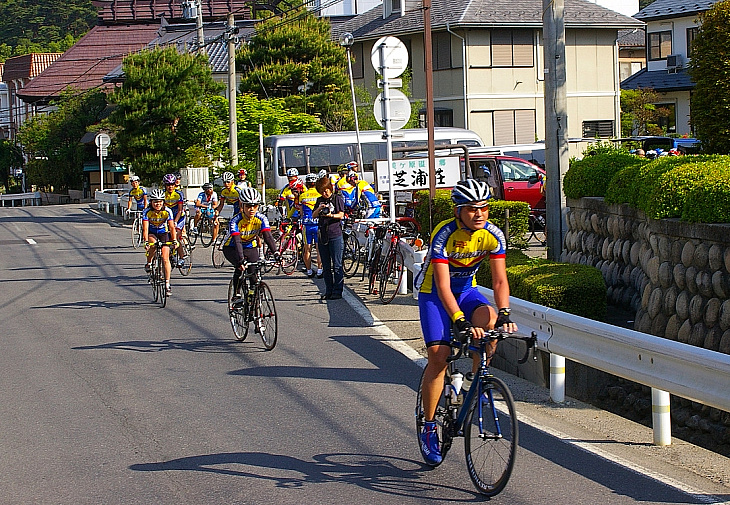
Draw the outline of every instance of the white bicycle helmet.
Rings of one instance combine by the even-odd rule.
[[[230,182],[234,181],[234,174],[230,172],[224,172],[222,176],[222,180],[225,182]]]
[[[314,183],[318,180],[319,176],[319,175],[314,173],[310,173],[306,175],[305,178],[306,183]]]
[[[250,187],[239,189],[239,201],[243,204],[256,205],[261,203],[261,194],[257,189]]]
[[[140,180],[139,176],[133,175],[129,178],[130,183],[133,182],[139,182]]]
[[[163,190],[159,189],[152,189],[150,192],[149,196],[149,200],[151,201],[158,200],[163,200],[164,202],[165,197],[165,193]]]
[[[295,168],[289,168],[286,173],[286,176],[289,177],[296,177],[299,175],[299,171]]]
[[[491,192],[489,187],[486,183],[472,179],[466,179],[468,180],[459,181],[452,190],[451,194],[451,198],[455,206],[458,207],[474,204],[491,198]]]
[[[319,179],[327,177],[328,174],[326,170],[325,169],[321,169],[318,173],[317,176]]]

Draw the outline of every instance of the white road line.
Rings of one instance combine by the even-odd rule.
[[[701,503],[724,505],[730,505],[730,501],[724,501],[720,498],[692,488],[675,479],[671,478],[635,464],[629,461],[611,454],[592,444],[575,440],[566,434],[545,426],[526,416],[517,414],[520,421],[561,440],[566,443],[628,469],[641,475],[648,477],[687,494]],[[375,316],[370,311],[358,297],[351,290],[345,289],[342,296],[348,303],[365,321],[377,333],[374,337],[405,356],[422,368],[426,367],[427,359],[407,344]]]
[[[34,239],[30,238],[26,238],[26,242],[30,245],[37,245],[37,243]]]

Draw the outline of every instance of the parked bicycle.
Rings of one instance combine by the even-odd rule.
[[[540,242],[544,246],[546,243],[546,237],[547,233],[546,228],[546,209],[531,209],[528,219],[528,229],[530,234],[528,238],[528,243],[534,239]]]
[[[239,341],[244,341],[248,335],[250,323],[253,323],[254,332],[260,335],[266,350],[272,350],[277,343],[278,331],[278,321],[274,299],[269,287],[262,279],[262,269],[267,265],[267,260],[260,260],[255,263],[244,262],[242,266],[243,272],[237,289],[235,289],[234,280],[230,281],[228,291],[228,311],[231,324],[235,337]]]
[[[170,247],[170,256],[174,255],[175,242],[167,242],[159,243],[158,241],[155,252],[151,262],[151,268],[148,274],[148,283],[152,286],[153,294],[153,298],[155,302],[159,302],[162,308],[166,307],[167,295],[164,266],[165,259],[162,254],[162,247]]]
[[[501,380],[490,373],[488,363],[490,357],[487,350],[490,341],[511,338],[523,340],[528,347],[519,363],[525,363],[532,349],[534,360],[537,339],[535,332],[529,337],[490,330],[485,333],[485,337],[475,342],[470,339],[464,344],[452,341],[452,347],[459,349],[449,357],[442,392],[435,416],[442,455],[444,459],[455,437],[464,437],[466,464],[471,478],[478,491],[487,496],[495,496],[503,490],[509,479],[515,462],[519,430],[514,401],[508,386]],[[481,359],[477,374],[468,373],[464,375],[457,369],[457,359],[471,352],[476,352]],[[417,437],[420,445],[420,437],[425,421],[422,403],[423,374],[418,389],[415,413]],[[471,358],[468,362],[471,370]]]
[[[283,233],[280,235],[278,243],[278,250],[281,256],[281,269],[285,274],[290,275],[295,271],[298,263],[301,249],[302,239],[302,228],[299,219],[293,219],[289,221],[284,221],[282,225]]]
[[[400,289],[400,286],[403,281],[404,263],[404,259],[399,245],[403,228],[398,222],[387,224],[382,250],[382,256],[377,274],[379,281],[379,287],[378,294],[380,299],[383,304],[387,304],[391,302]]]
[[[349,278],[355,275],[358,267],[360,254],[360,245],[353,227],[355,220],[352,216],[347,216],[343,221],[343,260],[342,262],[344,275]]]

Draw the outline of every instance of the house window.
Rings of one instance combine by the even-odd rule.
[[[442,32],[440,33],[434,33],[432,37],[432,44],[433,66],[433,70],[450,69],[452,65],[451,56],[451,35],[447,32]]]
[[[665,31],[661,32],[648,33],[649,47],[649,60],[658,60],[665,59],[668,55],[672,54],[672,35],[671,31]]]
[[[687,46],[687,54],[688,58],[692,58],[692,44],[696,37],[698,33],[698,27],[693,27],[686,30]]]
[[[434,119],[435,127],[453,127],[453,110],[446,108],[434,108]],[[419,128],[427,128],[427,113],[426,109],[419,109]]]
[[[594,121],[584,121],[582,124],[582,136],[585,138],[612,138],[614,135],[614,122],[611,120],[596,120]]]
[[[535,142],[536,134],[536,115],[535,110],[526,109],[524,110],[505,110],[493,112],[493,136],[495,145],[527,144]]]
[[[635,73],[639,71],[643,68],[642,62],[635,62],[623,61],[619,63],[620,81],[623,81]]]
[[[667,134],[676,133],[676,105],[673,103],[659,103],[655,105],[657,109],[665,109],[669,111],[669,114],[665,117],[659,117],[658,122],[658,126],[664,130]]]
[[[532,30],[493,30],[491,33],[491,59],[493,67],[532,67],[534,63],[533,34]]]
[[[353,79],[360,79],[364,78],[364,64],[363,43],[357,43],[352,45],[351,49],[352,61],[352,75]]]

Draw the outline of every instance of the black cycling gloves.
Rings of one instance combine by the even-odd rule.
[[[499,309],[497,318],[495,324],[495,329],[501,328],[507,324],[511,324],[512,322],[510,318],[511,312],[511,308],[502,308]]]

